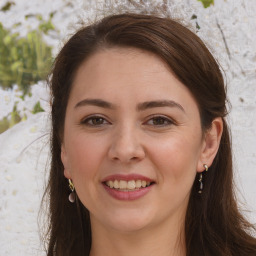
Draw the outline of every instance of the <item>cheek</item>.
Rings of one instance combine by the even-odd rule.
[[[193,138],[187,138],[186,136],[178,135],[177,134],[171,138],[164,140],[159,145],[159,141],[154,143],[155,144],[152,148],[155,150],[151,152],[151,156],[156,166],[159,171],[160,176],[160,180],[167,181],[171,186],[177,184],[181,186],[186,185],[193,183],[196,173],[197,163],[199,158],[200,152],[200,146],[198,142],[200,140],[196,140]]]
[[[75,176],[82,177],[84,176],[89,177],[95,175],[102,158],[103,158],[105,150],[104,149],[104,144],[102,139],[96,139],[89,136],[77,136],[72,138],[69,142],[68,149],[68,157],[70,164],[71,172],[74,179]]]
[[[76,138],[74,137],[70,141],[68,155],[71,171],[71,175],[75,186],[76,192],[78,196],[84,205],[88,208],[93,204],[91,199],[92,195],[97,195],[96,186],[95,186],[99,181],[99,176],[101,168],[102,160],[105,154],[104,148],[104,144],[102,140],[98,141],[97,139],[88,137],[78,136]]]

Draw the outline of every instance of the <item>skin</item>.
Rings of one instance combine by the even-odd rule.
[[[196,102],[187,88],[179,81],[174,76],[167,65],[155,55],[138,49],[120,48],[113,48],[99,51],[86,60],[78,69],[67,106],[61,157],[64,165],[64,176],[73,180],[77,195],[90,212],[92,231],[92,256],[105,255],[122,255],[126,256],[135,255],[185,255],[184,234],[184,221],[191,188],[197,173],[204,171],[203,163],[210,166],[217,152],[222,131],[222,122],[219,117],[213,121],[211,129],[204,133],[201,128],[199,111]],[[106,177],[114,174],[139,174],[152,179],[155,183],[147,194],[140,198],[132,201],[117,200],[107,193],[102,184],[102,180]],[[168,106],[156,106],[149,108],[137,109],[141,103],[162,100],[175,102]],[[83,101],[90,99],[98,99],[111,103],[111,108],[104,106],[99,106]]]

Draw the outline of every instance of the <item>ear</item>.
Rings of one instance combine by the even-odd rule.
[[[72,177],[71,175],[69,163],[67,154],[64,143],[62,143],[61,148],[61,160],[63,164],[64,168],[64,175],[67,179],[71,179]]]
[[[213,119],[211,127],[206,131],[204,136],[200,158],[198,162],[197,170],[198,172],[202,172],[205,170],[204,165],[205,164],[209,167],[211,166],[214,159],[218,151],[222,134],[223,130],[223,122],[221,117],[220,117]]]

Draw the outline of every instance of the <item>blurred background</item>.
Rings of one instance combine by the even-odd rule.
[[[139,5],[151,12],[154,8],[163,4],[168,4],[168,11],[172,13],[174,17],[181,17],[202,38],[222,66],[226,81],[230,107],[230,114],[228,118],[232,133],[234,153],[235,177],[239,202],[244,212],[252,222],[256,222],[256,72],[256,0],[249,1],[241,0],[151,0],[111,0],[98,0],[94,1],[86,0],[35,0],[31,1],[23,0],[0,0],[0,200],[0,256],[35,255],[45,255],[40,237],[38,221],[41,226],[40,231],[44,228],[45,215],[43,211],[38,215],[42,196],[47,178],[49,161],[49,123],[50,111],[49,92],[46,79],[55,57],[62,45],[79,26],[81,21],[89,22],[107,13],[117,13],[124,9],[136,9]]]

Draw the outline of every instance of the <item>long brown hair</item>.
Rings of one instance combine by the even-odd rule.
[[[96,23],[84,27],[74,34],[64,46],[57,57],[52,71],[50,84],[52,95],[52,118],[51,151],[52,155],[49,181],[46,193],[50,197],[49,216],[48,246],[47,255],[67,256],[74,255],[89,255],[91,243],[91,234],[89,214],[77,197],[76,204],[71,204],[67,199],[70,192],[67,181],[63,173],[64,168],[60,158],[66,108],[73,80],[79,66],[91,55],[103,48],[120,47],[132,47],[142,49],[154,53],[167,63],[174,74],[190,90],[198,105],[200,113],[202,130],[206,131],[211,125],[214,118],[219,117],[223,118],[224,128],[219,149],[214,161],[208,172],[204,177],[204,187],[203,194],[198,195],[198,177],[196,177],[191,193],[187,210],[185,226],[186,250],[188,256],[201,255],[235,256],[256,255],[256,239],[249,233],[255,229],[243,217],[239,212],[234,192],[233,179],[231,145],[229,131],[225,119],[227,113],[226,106],[226,92],[223,77],[218,64],[203,42],[195,34],[175,20],[168,18],[162,18],[151,15],[135,14],[126,14],[108,16]]]

